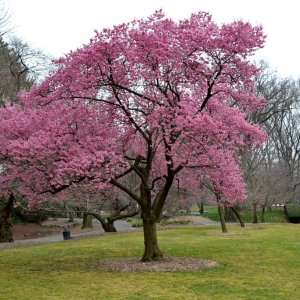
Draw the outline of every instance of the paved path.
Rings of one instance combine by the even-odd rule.
[[[30,239],[16,240],[12,243],[0,243],[0,248],[9,248],[28,245],[38,244],[42,244],[46,243],[63,241],[63,234],[54,235],[38,238]],[[181,216],[180,219],[188,219],[192,221],[192,225],[210,225],[219,224],[219,222],[213,221],[207,218],[200,216]],[[95,236],[103,234],[104,231],[101,226],[100,228],[88,230],[81,233],[72,234],[72,229],[70,229],[71,237],[75,239],[82,237]],[[115,222],[115,226],[118,232],[134,230],[141,231],[141,228],[132,228],[130,224],[125,220],[119,220]],[[96,219],[95,222],[99,222]]]
[[[3,248],[8,248],[12,247],[28,245],[37,244],[42,244],[46,243],[63,241],[63,237],[62,232],[61,234],[57,234],[49,236],[38,238],[28,239],[16,240],[12,243],[0,243],[0,249]],[[85,231],[81,233],[72,234],[72,229],[70,229],[71,235],[71,237],[75,239],[78,238],[86,236],[93,236],[100,235],[104,233],[104,231],[101,226],[101,228],[91,229],[87,231]],[[127,231],[131,229],[131,225],[125,220],[119,220],[115,222],[115,226],[118,232]]]

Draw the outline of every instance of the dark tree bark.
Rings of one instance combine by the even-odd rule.
[[[93,228],[92,221],[92,215],[84,212],[83,215],[82,229],[89,228]]]
[[[156,195],[155,199],[152,202],[151,196],[151,192],[147,185],[141,184],[140,188],[141,196],[141,202],[140,200],[141,208],[141,216],[143,220],[144,246],[144,253],[141,261],[147,262],[159,260],[163,259],[163,254],[158,245],[157,235],[156,228],[156,224],[160,216],[169,191],[174,178],[172,169],[169,173],[170,176],[166,177],[164,185]]]
[[[258,223],[257,207],[257,205],[255,202],[253,205],[253,223],[256,224]]]
[[[105,223],[101,223],[103,228],[105,232],[117,232],[117,231],[114,225],[115,220],[111,219],[112,218],[107,218],[106,222]]]
[[[102,227],[105,232],[117,232],[117,231],[114,225],[114,222],[118,220],[127,218],[132,217],[138,214],[139,212],[140,211],[135,211],[124,214],[122,214],[120,213],[124,210],[122,209],[121,209],[119,214],[116,214],[112,216],[105,218],[101,215],[96,213],[87,213],[93,216],[101,223]]]
[[[204,213],[204,205],[203,201],[201,201],[200,206],[199,212],[202,216]]]
[[[224,216],[224,210],[222,206],[220,205],[218,205],[218,211],[221,224],[222,231],[223,233],[227,233],[228,232]]]
[[[262,221],[264,224],[265,220],[265,215],[266,205],[262,205],[261,219],[261,223]]]
[[[240,210],[233,206],[231,207],[230,207],[232,211],[238,220],[241,226],[241,227],[245,227],[245,224],[243,219],[239,211]]]
[[[116,221],[109,218],[105,218],[99,214],[95,213],[91,213],[91,215],[95,217],[101,224],[104,231],[107,232],[115,232],[117,231],[114,225],[114,221]]]
[[[161,250],[159,249],[156,231],[156,223],[157,219],[156,217],[152,215],[152,216],[147,213],[142,213],[143,224],[144,242],[144,253],[141,261],[148,262],[157,260],[161,260],[163,258],[163,254]]]
[[[13,242],[12,228],[12,224],[11,219],[13,211],[13,207],[14,197],[12,193],[9,197],[5,197],[1,198],[0,207],[0,242]]]
[[[225,222],[235,222],[237,221],[234,213],[233,212],[232,208],[228,206],[226,206],[224,210],[225,210],[224,214]]]

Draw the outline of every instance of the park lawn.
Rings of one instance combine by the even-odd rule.
[[[265,218],[264,223],[285,223],[286,221],[285,215],[283,209],[274,209],[272,210],[266,210],[265,213]],[[203,216],[208,218],[212,220],[219,221],[219,216],[218,211],[216,206],[205,206],[205,212]],[[241,213],[242,219],[243,219],[245,223],[252,223],[253,221],[253,215],[252,211],[242,211]],[[199,213],[199,208],[195,205],[193,205],[191,211]],[[258,221],[261,222],[262,213],[259,209],[257,213],[258,219]]]
[[[215,260],[219,263],[218,267],[196,271],[140,272],[101,271],[96,268],[97,263],[100,259],[141,256],[143,245],[142,232],[121,233],[109,234],[97,237],[24,247],[0,249],[0,299],[128,299],[132,300],[143,299],[266,299],[294,300],[300,299],[300,224],[266,224],[250,225],[243,229],[233,224],[228,226],[232,235],[221,235],[219,226],[187,226],[161,230],[158,234],[160,245],[166,256],[182,256],[197,257]]]

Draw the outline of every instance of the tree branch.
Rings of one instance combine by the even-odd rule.
[[[112,184],[117,187],[123,191],[133,199],[138,202],[141,206],[145,205],[145,204],[140,197],[130,190],[125,186],[119,182],[115,179],[111,179],[110,182]]]

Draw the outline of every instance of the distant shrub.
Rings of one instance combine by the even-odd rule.
[[[130,220],[131,226],[132,227],[136,228],[143,227],[143,220],[141,219],[135,218],[135,219],[133,218]]]
[[[35,223],[39,224],[44,221],[48,219],[48,214],[43,212],[25,212],[21,209],[19,208],[15,208],[13,214],[13,222],[16,223]]]
[[[300,205],[296,204],[287,204],[284,206],[284,210],[287,218],[289,222],[294,223],[300,223]]]
[[[164,219],[162,220],[161,220],[160,224],[161,226],[174,225],[187,225],[192,222],[189,220],[168,220]]]

